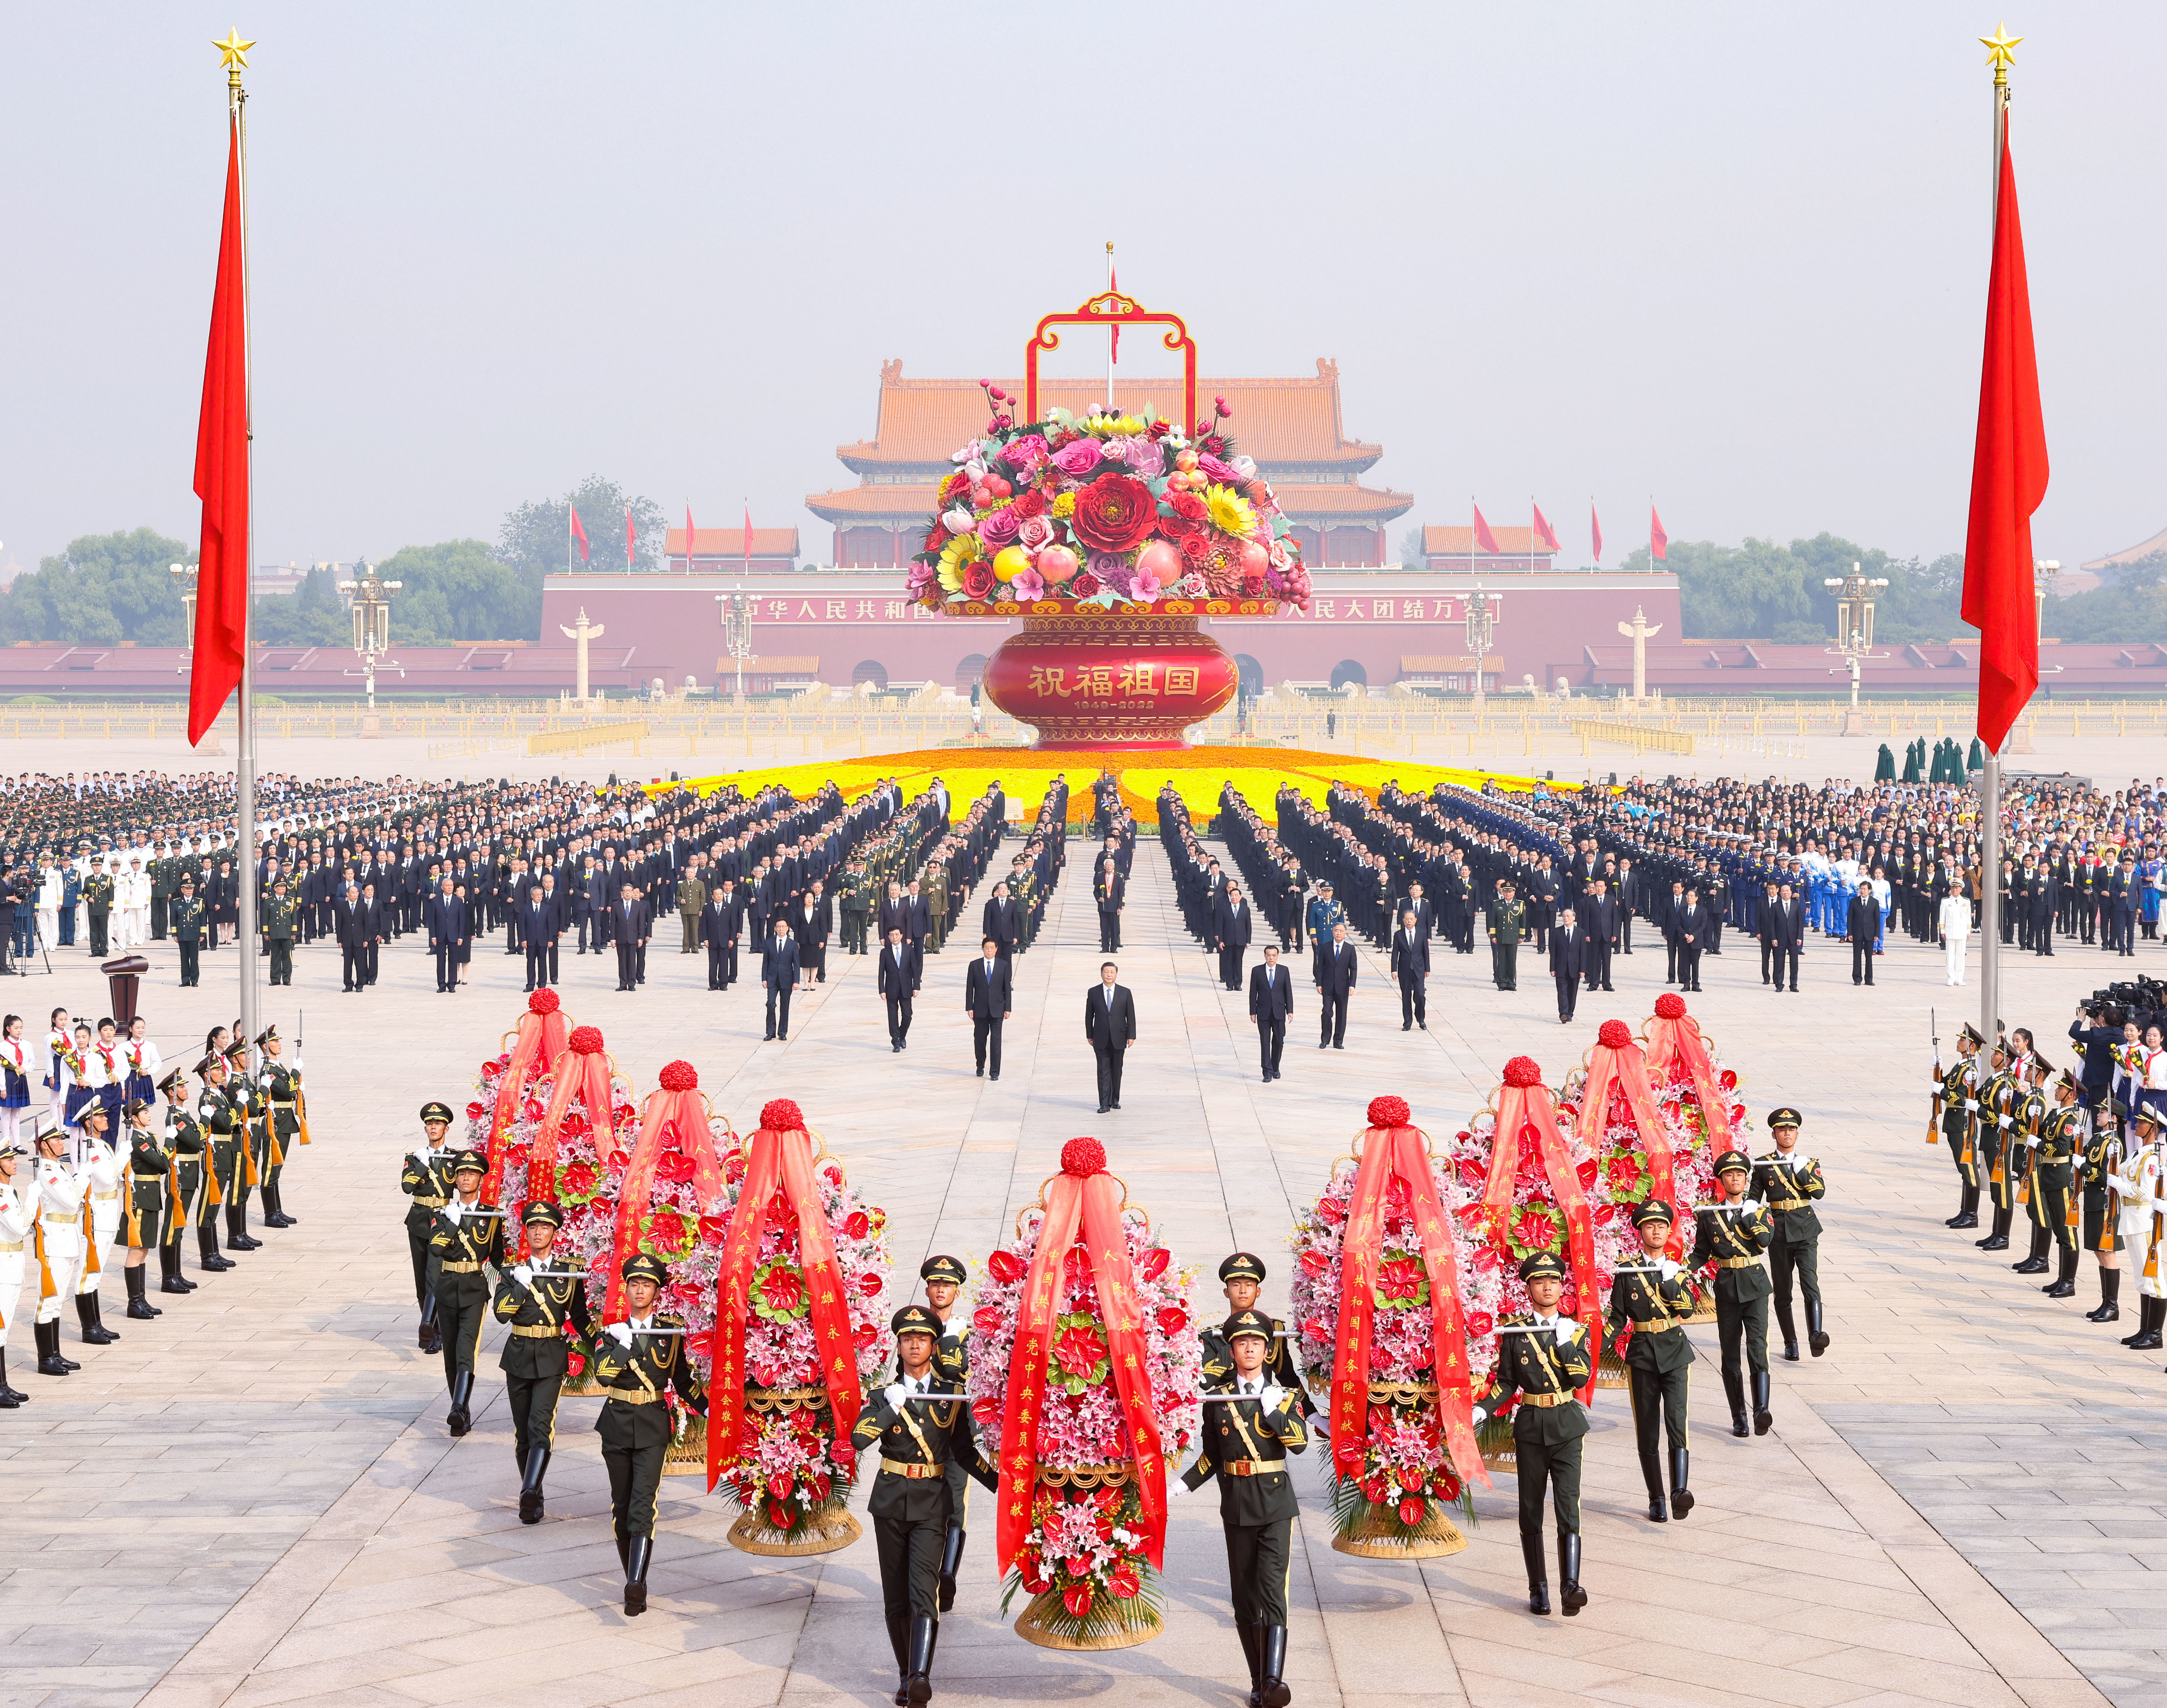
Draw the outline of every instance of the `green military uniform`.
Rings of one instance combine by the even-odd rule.
[[[283,893],[283,881],[274,886],[274,893],[262,902],[261,929],[268,947],[270,985],[292,985],[293,962],[292,958],[299,903]]]
[[[1984,1170],[1994,1208],[1992,1224],[1988,1236],[1976,1243],[1981,1250],[2005,1250],[2013,1216],[2016,1171],[2013,1166],[2014,1131],[2021,1113],[2022,1087],[2016,1073],[2007,1065],[2006,1047],[1997,1043],[1994,1050],[2002,1059],[1984,1078],[1979,1095],[1977,1166]]]
[[[1267,1317],[1274,1334],[1266,1349],[1264,1369],[1268,1378],[1294,1395],[1295,1408],[1306,1425],[1311,1424],[1318,1411],[1296,1368],[1292,1346],[1282,1319]],[[1205,1329],[1200,1335],[1203,1375],[1207,1383],[1227,1376],[1234,1370],[1231,1347],[1220,1326]],[[1237,1251],[1221,1261],[1217,1272],[1223,1288],[1245,1282],[1259,1288],[1267,1274],[1265,1264],[1253,1254]]]
[[[430,1250],[430,1235],[436,1212],[449,1199],[452,1189],[448,1170],[455,1148],[447,1144],[432,1145],[427,1139],[401,1160],[401,1189],[411,1199],[405,1219],[419,1311],[418,1347],[426,1352],[440,1350],[440,1335],[436,1319],[434,1261]],[[419,1118],[424,1124],[440,1124],[447,1129],[453,1118],[448,1105],[433,1100],[422,1106]]]
[[[89,954],[94,957],[104,957],[108,953],[108,932],[114,890],[113,878],[100,866],[85,876],[80,892],[87,907],[89,933]]]
[[[696,953],[698,948],[700,917],[707,902],[707,886],[695,871],[688,871],[677,883],[675,892],[676,903],[680,915],[683,934],[681,954],[690,954]]]
[[[1525,928],[1526,905],[1510,893],[1510,886],[1503,886],[1502,893],[1491,902],[1486,910],[1487,931],[1492,947],[1494,979],[1498,990],[1510,991],[1517,989],[1517,951]]]
[[[946,866],[935,864],[926,870],[921,886],[921,893],[926,902],[930,927],[929,949],[939,953],[945,941],[948,928],[949,902]]]
[[[1632,1331],[1624,1347],[1636,1442],[1652,1521],[1666,1521],[1662,1457],[1658,1447],[1659,1433],[1667,1445],[1671,1483],[1669,1509],[1682,1520],[1695,1503],[1688,1485],[1690,1446],[1688,1412],[1690,1370],[1694,1353],[1682,1326],[1698,1307],[1698,1293],[1690,1272],[1663,1256],[1642,1254],[1630,1268],[1621,1266],[1614,1277],[1608,1311],[1608,1331],[1614,1344]],[[1675,1216],[1668,1203],[1652,1198],[1634,1209],[1635,1229],[1658,1224],[1668,1233]]]
[[[197,1207],[204,1192],[205,1139],[193,1113],[193,1103],[188,1096],[184,1075],[177,1068],[160,1082],[158,1088],[167,1102],[167,1136],[173,1159],[172,1199],[161,1249],[162,1291],[192,1291],[195,1286],[181,1277],[181,1242],[183,1231],[198,1213]]]
[[[1787,1154],[1780,1148],[1755,1161],[1753,1195],[1766,1203],[1771,1213],[1772,1236],[1768,1248],[1773,1277],[1773,1309],[1785,1341],[1784,1359],[1795,1362],[1799,1356],[1792,1305],[1793,1275],[1804,1298],[1810,1351],[1818,1358],[1829,1345],[1817,1269],[1817,1241],[1822,1229],[1813,1205],[1824,1196],[1825,1186],[1818,1161],[1793,1150]],[[1802,1118],[1796,1109],[1785,1108],[1772,1111],[1767,1120],[1772,1131],[1799,1129]]]
[[[887,1627],[903,1680],[896,1700],[923,1704],[930,1696],[930,1670],[937,1639],[940,1568],[954,1511],[953,1478],[956,1467],[992,1490],[998,1488],[997,1476],[979,1447],[969,1403],[960,1386],[930,1363],[922,1378],[901,1380],[871,1395],[853,1430],[852,1442],[861,1453],[879,1448],[879,1467],[866,1507],[874,1524]],[[913,1304],[895,1313],[891,1325],[896,1335],[927,1335],[938,1347],[943,1326],[930,1309]],[[956,1395],[953,1404],[924,1404],[912,1395]]]
[[[550,1261],[542,1265],[519,1264],[501,1272],[492,1305],[493,1314],[510,1330],[500,1357],[515,1430],[515,1457],[522,1474],[520,1514],[522,1524],[538,1524],[543,1515],[543,1478],[554,1446],[555,1414],[563,1384],[569,1372],[570,1348],[563,1330],[568,1321],[583,1339],[590,1334],[585,1275],[558,1261],[553,1245]],[[562,1228],[562,1214],[556,1203],[539,1199],[527,1204],[522,1220],[525,1227]]]
[[[209,1140],[211,1183],[206,1194],[205,1219],[209,1221],[213,1207],[223,1208],[227,1247],[241,1252],[260,1248],[261,1243],[247,1235],[245,1225],[245,1197],[252,1170],[246,1121],[246,1097],[238,1081],[232,1051],[218,1059],[225,1072],[224,1083],[215,1087],[207,1080],[199,1099],[199,1119]]]
[[[2070,1219],[2075,1161],[2083,1147],[2085,1124],[2084,1111],[2078,1102],[2082,1089],[2074,1076],[2064,1070],[2054,1086],[2058,1105],[2047,1112],[2027,1144],[2032,1147],[2030,1209],[2038,1241],[2053,1244],[2057,1252],[2057,1278],[2041,1290],[2052,1298],[2074,1296],[2078,1230]]]
[[[454,1194],[434,1215],[428,1240],[435,1272],[434,1290],[446,1379],[452,1402],[447,1425],[453,1437],[464,1436],[471,1426],[469,1405],[479,1345],[491,1297],[485,1266],[503,1268],[504,1227],[501,1214],[475,1201],[469,1204],[458,1195],[458,1177],[470,1173],[476,1189],[486,1166],[480,1153],[467,1148],[454,1154],[449,1166]]]
[[[1205,1375],[1205,1391],[1237,1397],[1205,1404],[1197,1457],[1180,1480],[1192,1492],[1211,1479],[1217,1482],[1234,1618],[1250,1668],[1253,1702],[1283,1708],[1291,1695],[1283,1682],[1288,1620],[1287,1585],[1291,1561],[1291,1526],[1300,1506],[1287,1467],[1290,1455],[1306,1450],[1309,1431],[1295,1401],[1301,1388],[1286,1388],[1264,1367],[1245,1379],[1231,1363],[1221,1375]],[[1220,1339],[1229,1349],[1238,1338],[1261,1339],[1269,1352],[1278,1346],[1271,1319],[1253,1309],[1231,1314],[1221,1326]]]
[[[246,1228],[247,1208],[254,1189],[264,1182],[275,1149],[268,1097],[257,1076],[249,1070],[248,1046],[244,1040],[230,1046],[226,1055],[235,1068],[228,1081],[227,1093],[243,1116],[244,1171],[236,1195],[228,1203],[229,1243],[238,1244],[249,1239]],[[262,1243],[256,1240],[245,1250]]]
[[[1560,1315],[1547,1319],[1532,1312],[1515,1314],[1501,1325],[1497,1360],[1476,1404],[1475,1420],[1478,1424],[1518,1396],[1513,1420],[1519,1531],[1529,1584],[1531,1611],[1549,1612],[1548,1579],[1542,1532],[1544,1493],[1549,1486],[1557,1534],[1566,1614],[1576,1615],[1587,1599],[1578,1580],[1582,1554],[1580,1495],[1584,1438],[1590,1426],[1586,1409],[1576,1400],[1576,1392],[1593,1378],[1593,1356],[1578,1321]],[[1563,1277],[1565,1266],[1555,1253],[1538,1252],[1523,1260],[1518,1270],[1523,1283],[1541,1277]]]
[[[682,1322],[675,1316],[656,1312],[638,1329],[628,1320],[605,1329],[593,1369],[594,1381],[607,1392],[596,1425],[612,1492],[613,1533],[626,1573],[625,1613],[635,1616],[646,1610],[646,1571],[651,1557],[660,1484],[673,1427],[663,1390],[674,1388],[688,1407],[704,1417],[707,1405],[685,1348]],[[637,1253],[623,1266],[623,1277],[652,1279],[660,1287],[667,1280],[664,1266],[654,1257]]]
[[[1957,1214],[1944,1224],[1952,1228],[1975,1228],[1980,1190],[1977,1158],[1979,1089],[1982,1076],[1977,1052],[1983,1036],[1968,1023],[1958,1036],[1958,1059],[1941,1071],[1935,1082],[1935,1121],[1942,1140],[1947,1143],[1960,1182],[1960,1205]]]
[[[1741,1194],[1735,1208],[1724,1203],[1698,1210],[1695,1242],[1688,1264],[1697,1272],[1710,1263],[1716,1265],[1714,1289],[1718,1317],[1722,1378],[1732,1417],[1732,1434],[1741,1438],[1748,1433],[1746,1375],[1740,1362],[1740,1341],[1751,1376],[1755,1428],[1765,1434],[1771,1421],[1771,1381],[1767,1350],[1769,1297],[1772,1288],[1762,1256],[1773,1235],[1772,1215],[1765,1204]],[[1752,1166],[1744,1153],[1732,1150],[1717,1157],[1715,1171],[1720,1184],[1728,1171],[1742,1173],[1741,1187],[1750,1192]]]
[[[121,1236],[130,1254],[160,1250],[162,1281],[165,1272],[163,1256],[166,1224],[171,1211],[170,1179],[172,1162],[158,1128],[131,1124],[156,1108],[152,1098],[140,1097],[129,1100],[125,1109],[131,1124],[125,1134],[129,1148]],[[146,1266],[131,1261],[124,1269],[128,1317],[146,1320],[162,1313],[146,1300]]]
[[[857,956],[866,954],[867,928],[870,909],[870,881],[861,863],[852,862],[847,870],[839,905],[843,939],[846,952]]]
[[[2031,1076],[2028,1083],[2022,1082],[2013,1104],[2016,1123],[2007,1132],[2003,1170],[2012,1203],[2025,1207],[2028,1243],[2027,1256],[2011,1267],[2016,1272],[2028,1275],[2045,1272],[2048,1266],[2047,1254],[2053,1235],[2040,1219],[2035,1166],[2041,1133],[2053,1104],[2045,1079],[2049,1066],[2043,1057],[2032,1054],[2024,1062],[2023,1073]]]
[[[200,984],[200,953],[207,923],[204,902],[191,888],[175,896],[169,905],[169,922],[178,951],[181,986],[191,987]]]
[[[930,1302],[934,1287],[961,1288],[967,1278],[967,1268],[960,1258],[943,1255],[928,1258],[920,1266],[919,1279],[928,1288],[929,1305],[941,1325],[933,1357],[934,1368],[959,1392],[967,1388],[969,1359],[967,1337],[949,1328],[954,1302],[946,1309]],[[966,1539],[970,1479],[967,1467],[951,1461],[949,1477],[953,1505],[944,1542],[939,1575],[939,1610],[943,1615],[952,1610],[960,1563]],[[898,1356],[898,1379],[903,1367]]]
[[[2119,1263],[2109,1267],[2106,1259],[2124,1249],[2110,1177],[2120,1166],[2123,1143],[2113,1128],[2095,1118],[2086,1130],[2079,1170],[2081,1188],[2080,1235],[2084,1248],[2093,1251],[2099,1261],[2101,1300],[2096,1309],[2085,1314],[2090,1320],[2111,1323],[2119,1319],[2118,1298],[2121,1272]]]
[[[264,1154],[259,1166],[266,1225],[281,1228],[296,1224],[299,1219],[289,1215],[283,1208],[283,1171],[295,1146],[300,1142],[302,1087],[300,1066],[270,1055],[268,1045],[280,1038],[274,1025],[258,1036],[257,1044],[266,1050],[256,1090],[266,1105]]]

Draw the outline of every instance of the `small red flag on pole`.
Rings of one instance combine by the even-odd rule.
[[[1656,561],[1664,561],[1666,558],[1667,537],[1651,500],[1650,546],[1651,558]]]
[[[633,565],[635,558],[634,548],[636,538],[636,531],[632,506],[628,503],[626,510],[626,548],[628,570]]]
[[[695,535],[693,516],[687,500],[686,509],[686,569],[688,574],[692,572],[695,567],[693,558]]]
[[[585,563],[589,558],[589,546],[588,538],[575,506],[568,505],[570,532],[577,543],[581,561]]]
[[[1591,498],[1591,526],[1593,560],[1599,564],[1603,550],[1603,539],[1598,515],[1593,500]]]
[[[744,512],[743,545],[745,573],[750,574],[752,564],[754,536],[748,501]]]
[[[1556,535],[1536,503],[1531,499],[1531,509],[1533,519],[1533,531],[1535,538],[1550,551],[1555,553],[1561,549]]]
[[[2039,683],[2031,517],[2043,498],[2050,477],[2017,200],[2005,115],[1961,610],[1961,615],[1981,633],[1977,732],[1989,753],[1997,752]]]
[[[1478,505],[1472,505],[1473,515],[1473,538],[1476,547],[1490,554],[1497,554],[1500,550],[1493,533],[1482,516]]]
[[[249,383],[239,119],[231,121],[221,230],[193,488],[202,502],[195,639],[190,679],[189,741],[199,743],[241,680],[247,622],[249,526]]]

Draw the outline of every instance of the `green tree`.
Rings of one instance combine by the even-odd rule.
[[[2088,592],[2049,601],[2043,618],[2048,632],[2067,642],[2167,642],[2167,553],[2154,553],[2122,568],[2116,580]]]
[[[1426,563],[1425,529],[1421,524],[1410,526],[1404,532],[1399,545],[1400,559],[1402,563],[1419,567]]]
[[[406,547],[374,567],[379,576],[403,583],[400,590],[392,596],[390,624],[394,645],[448,645],[456,641],[533,640],[540,632],[541,578],[506,561],[483,542],[469,537],[425,547]]]
[[[185,615],[178,579],[169,574],[172,563],[193,563],[196,548],[146,526],[80,538],[0,592],[0,642],[26,641],[109,646],[125,640],[146,646],[177,646],[184,640]]]
[[[327,567],[311,568],[294,595],[279,596],[258,596],[252,600],[251,632],[258,643],[284,646],[351,647],[352,640],[351,618],[336,587],[336,573]]]
[[[1683,638],[1767,638],[1783,643],[1809,644],[1827,641],[1836,631],[1837,594],[1825,583],[1849,576],[1854,565],[1868,579],[1886,578],[1889,586],[1874,592],[1876,644],[1947,640],[1960,634],[1961,554],[1947,554],[1929,563],[1891,558],[1889,554],[1825,532],[1785,545],[1750,537],[1735,548],[1706,542],[1671,541],[1666,566],[1679,578]],[[1645,574],[1654,566],[1644,547],[1628,556],[1624,568]]]
[[[585,571],[605,574],[620,570],[626,564],[626,517],[628,505],[637,531],[633,563],[641,571],[660,570],[666,521],[659,505],[647,497],[632,498],[614,482],[592,473],[564,499],[529,501],[506,513],[501,526],[497,553],[505,563],[538,579],[545,574]],[[575,543],[570,541],[568,510],[575,506],[590,544],[590,557],[582,562]]]

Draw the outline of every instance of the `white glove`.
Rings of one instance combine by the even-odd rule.
[[[903,1410],[910,1391],[904,1383],[898,1382],[889,1384],[883,1391],[883,1397],[891,1409],[899,1415]]]
[[[293,1074],[299,1075],[301,1071],[303,1064],[300,1059],[297,1056],[290,1065],[290,1070]]]
[[[1287,1399],[1287,1390],[1274,1383],[1267,1383],[1263,1388],[1258,1397],[1263,1406],[1269,1410],[1275,1410]]]
[[[1195,1492],[1190,1486],[1179,1478],[1169,1482],[1167,1487],[1167,1495],[1169,1502],[1186,1498]]]
[[[532,1266],[523,1262],[514,1266],[511,1272],[514,1279],[523,1288],[528,1287],[532,1278]]]
[[[1965,1110],[1969,1113],[1976,1113],[1979,1108],[1979,1102],[1975,1099],[1965,1099],[1963,1105]]]
[[[629,1323],[621,1321],[608,1325],[606,1330],[607,1335],[622,1347],[628,1350],[632,1346],[633,1336]]]
[[[1561,1318],[1556,1337],[1561,1341],[1569,1342],[1578,1340],[1582,1331],[1582,1324],[1576,1318]]]
[[[2026,1148],[2030,1150],[2037,1148],[2041,1141],[2037,1135],[2027,1137],[2025,1141]]]
[[[1997,1124],[2003,1128],[2009,1128],[2013,1126],[2013,1118],[2005,1114],[1997,1117]]]
[[[259,1075],[259,1087],[268,1090],[273,1083],[273,1075],[267,1071]]]
[[[1665,1257],[1659,1261],[1659,1279],[1668,1280],[1672,1278],[1680,1272],[1680,1266],[1671,1259]]]
[[[426,1145],[417,1145],[410,1154],[416,1161],[426,1166],[430,1163],[431,1155]]]
[[[1479,1425],[1486,1420],[1488,1415],[1486,1407],[1476,1405],[1471,1409],[1470,1416],[1473,1424]]]
[[[460,1201],[453,1198],[443,1206],[442,1214],[455,1225],[460,1223],[464,1214]]]

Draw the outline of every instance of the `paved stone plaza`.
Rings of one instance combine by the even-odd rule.
[[[523,1528],[490,1332],[474,1434],[448,1440],[439,1362],[417,1353],[397,1168],[423,1098],[467,1102],[473,1069],[517,1017],[522,962],[478,944],[470,990],[436,996],[428,959],[411,938],[388,948],[376,991],[342,995],[335,949],[312,947],[266,1012],[303,1045],[317,1140],[289,1170],[291,1228],[146,1323],[122,1321],[114,1265],[105,1311],[122,1344],[89,1350],[66,1382],[31,1374],[27,1316],[8,1299],[13,1376],[34,1402],[0,1420],[0,1708],[272,1708],[792,1705],[885,1702],[893,1688],[871,1537],[824,1560],[755,1559],[726,1545],[727,1514],[691,1477],[666,1483],[649,1614],[624,1620],[591,1399],[564,1402],[546,1523]],[[1876,990],[1851,987],[1846,950],[1809,947],[1800,997],[1769,995],[1749,943],[1709,961],[1694,1009],[1744,1081],[1752,1113],[1795,1103],[1831,1180],[1821,1259],[1834,1343],[1825,1359],[1778,1365],[1773,1434],[1730,1436],[1707,1326],[1694,1387],[1697,1508],[1688,1521],[1647,1525],[1624,1394],[1603,1393],[1589,1448],[1586,1613],[1573,1621],[1527,1615],[1509,1479],[1476,1497],[1481,1524],[1462,1554],[1417,1568],[1333,1552],[1311,1452],[1294,1573],[1290,1678],[1300,1704],[2075,1705],[2167,1703],[2167,1495],[2159,1355],[2130,1354],[2079,1314],[2097,1299],[2089,1262],[2075,1301],[2056,1302],[1941,1224],[1955,1198],[1947,1152],[1923,1145],[1930,1004],[1947,1039],[1977,997],[1945,987],[1939,954],[1894,939]],[[1216,1303],[1211,1267],[1237,1244],[1274,1264],[1266,1300],[1285,1309],[1285,1233],[1381,1091],[1407,1095],[1424,1125],[1454,1129],[1523,1050],[1559,1081],[1611,1015],[1640,1023],[1663,988],[1660,953],[1618,960],[1618,988],[1563,1029],[1532,951],[1517,995],[1494,991],[1485,958],[1438,957],[1427,1034],[1404,1034],[1381,960],[1366,960],[1344,1052],[1315,1049],[1313,993],[1301,980],[1282,1083],[1258,1084],[1253,1029],[1179,925],[1163,860],[1141,846],[1121,964],[1141,1019],[1121,1112],[1099,1118],[1079,1009],[1100,957],[1087,886],[1072,865],[1040,946],[1022,960],[1002,1081],[972,1078],[959,947],[930,960],[909,1051],[891,1055],[869,961],[831,954],[829,982],[798,1006],[789,1044],[763,1045],[757,985],[714,996],[665,920],[642,993],[618,996],[613,963],[565,953],[560,991],[644,1092],[665,1060],[692,1060],[719,1109],[745,1126],[768,1096],[792,1095],[891,1219],[898,1275],[936,1249],[982,1257],[1052,1170],[1063,1140],[1091,1130]],[[1077,1656],[1028,1647],[1002,1617],[983,1511],[935,1674],[938,1700],[1238,1704],[1244,1692],[1212,1499],[1176,1507],[1168,1542],[1166,1633],[1137,1650]],[[2007,1018],[2058,1042],[2075,997],[2110,976],[2167,964],[2151,944],[2133,963],[2086,950],[2011,957]],[[209,958],[203,989],[177,991],[171,945],[155,945],[144,1005],[169,1060],[234,1012],[231,952]],[[80,952],[7,994],[37,1024],[55,1002],[96,1015],[103,990]]]

